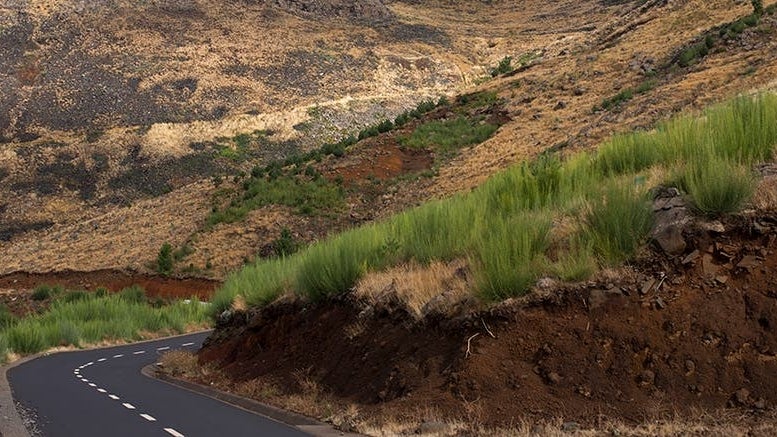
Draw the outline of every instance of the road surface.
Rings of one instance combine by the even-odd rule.
[[[160,354],[172,349],[196,350],[208,334],[202,333],[155,341],[95,350],[60,353],[38,358],[9,370],[7,374],[14,398],[24,409],[33,413],[38,434],[47,437],[84,437],[163,436],[167,437],[264,436],[294,437],[307,435],[298,430],[264,417],[142,375],[142,368],[157,361]]]

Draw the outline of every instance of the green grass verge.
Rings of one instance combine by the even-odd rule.
[[[260,262],[232,275],[216,297],[215,314],[228,307],[236,295],[243,295],[251,305],[264,305],[286,290],[317,300],[349,291],[365,273],[412,260],[423,263],[460,258],[469,258],[478,296],[487,301],[524,294],[538,277],[548,275],[566,279],[583,279],[599,266],[618,264],[632,257],[644,241],[652,223],[646,172],[656,168],[670,174],[674,168],[676,182],[703,214],[721,214],[737,210],[752,190],[750,167],[771,158],[777,139],[777,95],[765,94],[756,96],[740,97],[693,116],[684,115],[660,124],[654,131],[615,135],[595,153],[582,153],[563,159],[545,155],[531,162],[522,163],[496,175],[472,192],[425,204],[375,224],[358,228],[324,240],[288,258]],[[573,221],[572,232],[560,230],[554,225],[562,219]],[[430,132],[440,132],[440,124]],[[557,247],[569,249],[560,254]]]
[[[23,355],[36,353],[53,347],[66,346],[80,346],[108,341],[123,340],[127,341],[140,340],[146,333],[183,333],[187,326],[203,324],[208,321],[206,307],[194,299],[187,303],[181,301],[158,307],[149,305],[141,288],[136,287],[131,287],[118,294],[98,296],[94,293],[74,291],[64,293],[43,313],[0,325],[0,352],[12,352]]]

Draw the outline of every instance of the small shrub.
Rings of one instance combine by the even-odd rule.
[[[157,257],[156,268],[157,272],[163,275],[168,275],[172,273],[174,262],[173,252],[172,247],[169,243],[164,243],[161,247]]]
[[[751,4],[755,15],[763,15],[764,11],[763,1],[761,0],[751,0]]]
[[[45,300],[51,297],[53,293],[52,291],[52,287],[48,285],[43,284],[36,287],[31,295],[31,299],[36,301],[40,301]]]
[[[284,227],[281,231],[280,235],[273,243],[273,249],[276,256],[281,257],[288,256],[296,252],[299,246],[297,242],[289,229]]]
[[[490,73],[491,77],[496,77],[503,74],[509,73],[513,71],[512,60],[512,56],[505,56],[498,64],[495,68],[491,69]]]

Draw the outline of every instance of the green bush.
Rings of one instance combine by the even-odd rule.
[[[172,246],[168,243],[164,243],[161,247],[157,257],[156,264],[156,271],[160,274],[164,275],[168,275],[172,272],[174,264],[174,260]]]
[[[491,69],[490,74],[493,78],[503,74],[509,73],[513,71],[512,60],[512,56],[505,56],[498,64],[495,68]]]
[[[31,295],[31,299],[36,301],[40,301],[45,300],[51,297],[53,293],[52,291],[52,287],[45,284],[43,284],[36,287]]]
[[[281,257],[288,256],[294,253],[298,250],[299,246],[297,242],[289,229],[284,227],[281,231],[280,235],[273,243],[273,250],[276,256]]]

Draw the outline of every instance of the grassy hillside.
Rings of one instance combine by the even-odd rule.
[[[284,293],[293,293],[315,301],[349,291],[366,274],[410,262],[425,264],[438,260],[464,259],[474,280],[471,292],[483,301],[497,301],[526,293],[540,276],[553,276],[565,280],[582,280],[602,266],[614,265],[629,259],[644,242],[653,220],[649,199],[650,190],[660,185],[677,187],[686,195],[699,214],[714,216],[736,211],[747,201],[754,188],[753,165],[770,160],[777,140],[777,95],[763,94],[753,97],[740,97],[697,114],[684,115],[663,123],[651,131],[615,135],[600,146],[596,153],[580,153],[563,158],[549,153],[499,173],[472,192],[429,203],[383,221],[357,228],[314,244],[296,255],[257,262],[230,276],[215,297],[212,310],[215,315],[230,307],[238,296],[251,306],[265,305]]]

